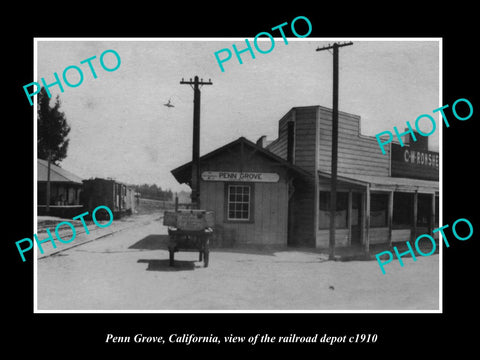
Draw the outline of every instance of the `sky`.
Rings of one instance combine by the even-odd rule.
[[[200,153],[205,154],[242,136],[254,142],[264,134],[268,140],[276,139],[279,119],[293,107],[319,105],[332,108],[332,55],[327,51],[314,51],[336,40],[353,41],[353,45],[340,48],[339,81],[339,110],[361,116],[361,134],[372,136],[386,130],[393,131],[393,126],[404,129],[408,120],[413,126],[418,115],[429,114],[437,120],[437,130],[429,138],[429,149],[439,150],[439,114],[431,111],[441,106],[440,79],[440,43],[435,39],[391,39],[360,39],[288,38],[288,45],[281,38],[275,38],[274,49],[265,55],[257,52],[253,46],[255,59],[247,52],[241,54],[243,65],[234,56],[223,64],[225,71],[221,71],[213,53],[227,47],[233,54],[232,43],[240,50],[246,47],[244,38],[164,39],[59,39],[37,38],[35,81],[40,82],[43,77],[47,84],[54,82],[54,71],[61,78],[65,68],[74,64],[82,69],[84,78],[79,87],[68,87],[63,83],[64,93],[56,85],[49,88],[53,96],[60,95],[61,105],[71,129],[69,136],[70,141],[67,157],[60,163],[61,167],[84,178],[107,177],[131,184],[154,184],[173,191],[188,190],[188,186],[178,184],[169,171],[191,160],[192,150],[193,90],[189,85],[180,85],[181,78],[188,80],[197,75],[205,81],[211,79],[213,85],[201,87],[201,118]],[[121,62],[117,70],[109,72],[100,67],[100,54],[111,49],[119,54]],[[113,68],[117,62],[112,53],[104,56],[105,66]],[[88,65],[79,63],[96,55],[92,62],[97,78],[93,77]],[[80,81],[75,70],[68,70],[67,77],[72,84]],[[259,40],[260,49],[269,49],[270,39]],[[423,122],[420,129],[428,133],[433,125]],[[165,107],[169,99],[175,107]]]

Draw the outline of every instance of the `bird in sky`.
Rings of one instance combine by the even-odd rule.
[[[173,103],[172,105],[170,100],[170,98],[166,104],[164,104],[164,106],[169,107],[174,107]]]

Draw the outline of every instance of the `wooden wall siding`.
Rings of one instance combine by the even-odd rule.
[[[280,180],[276,183],[244,183],[254,185],[254,222],[249,223],[235,222],[225,222],[225,204],[225,182],[209,181],[200,180],[200,196],[201,208],[215,212],[215,229],[217,241],[224,245],[246,244],[287,245],[288,207],[288,190],[286,169],[260,155],[253,154],[250,148],[245,147],[244,154],[246,159],[242,165],[240,158],[240,148],[225,152],[201,163],[201,171],[231,171],[260,172],[274,172],[280,174]]]
[[[371,244],[379,244],[388,243],[389,241],[389,229],[388,227],[374,228],[370,227],[369,232],[370,245]]]
[[[370,236],[370,244],[383,244],[388,243],[388,228],[370,228],[369,234]],[[336,229],[335,233],[335,237],[336,247],[344,247],[349,246],[349,233],[348,229]],[[317,232],[317,247],[322,248],[329,248],[329,229],[319,229]]]
[[[266,147],[267,149],[283,159],[287,159],[287,139],[288,137],[287,132],[288,124],[287,126],[288,121],[292,120],[294,116],[294,109],[292,109],[283,117],[279,120],[278,129],[278,138],[271,143]]]
[[[319,170],[330,173],[331,161],[331,121],[332,113],[330,109],[319,106],[293,107],[279,122],[279,137],[266,148],[283,158],[287,158],[287,121],[291,120],[295,121],[295,164],[313,174],[311,180],[295,185],[294,204],[294,212],[293,244],[323,247],[324,239],[328,247],[328,230],[316,230],[317,219],[318,191],[330,188],[330,179],[320,179],[316,186],[314,174]],[[360,131],[360,116],[339,112],[339,147],[338,174],[347,176],[353,174],[389,176],[390,168],[390,153],[388,148],[387,154],[383,156],[375,137],[361,136]],[[371,243],[374,244],[388,240],[388,228],[386,229],[373,229],[370,235]],[[339,245],[348,246],[348,231],[339,229],[336,236]],[[364,186],[339,183],[339,190],[350,190],[365,191]]]
[[[348,229],[336,229],[335,234],[335,243],[336,247],[345,247],[349,246],[349,233]],[[329,248],[329,229],[321,229],[317,231],[317,247],[323,249]]]
[[[306,107],[304,108],[296,108],[295,117],[295,165],[296,165],[314,174],[317,169],[315,162],[316,162],[317,135],[316,130],[317,115],[318,107]]]
[[[331,162],[331,109],[319,106],[292,108],[279,122],[279,137],[270,144],[267,149],[286,159],[287,147],[287,121],[295,120],[295,164],[313,173],[316,169],[326,172],[330,172]],[[339,112],[338,175],[356,174],[389,176],[390,168],[390,148],[386,149],[387,153],[383,155],[375,137],[360,135],[360,116]],[[319,120],[318,128],[319,135],[317,144],[316,130],[317,112]],[[315,163],[315,155],[318,155],[318,167]]]
[[[414,238],[411,238],[412,242],[411,241],[412,247],[417,237],[423,234],[426,234],[431,235],[431,233],[428,227],[420,226],[417,225],[416,229],[416,233]],[[428,243],[428,239],[424,239],[420,241],[423,242]]]
[[[294,108],[289,112],[289,116],[282,119],[295,120],[295,133],[294,164],[310,172],[312,175],[311,179],[297,180],[294,184],[295,188],[293,206],[293,213],[294,219],[293,224],[291,244],[301,246],[309,246],[314,247],[316,242],[316,216],[317,192],[315,179],[316,165],[315,154],[316,142],[316,129],[317,107],[307,107],[303,108]],[[286,145],[287,131],[282,134],[285,139],[285,147]]]
[[[232,222],[225,222],[224,196],[224,182],[217,182],[201,181],[201,200],[202,208],[215,211],[215,229],[218,241],[225,245],[255,244],[270,245],[287,245],[287,185],[285,182],[273,183],[254,183],[254,222],[250,223]]]
[[[294,182],[295,192],[294,191],[293,209],[294,223],[292,231],[292,238],[290,243],[293,245],[310,246],[315,247],[315,220],[316,212],[315,208],[316,204],[315,199],[316,195],[314,178],[312,176],[312,179],[304,181],[298,180]]]
[[[411,236],[411,230],[409,229],[393,229],[392,232],[392,243],[399,242],[403,242],[403,243],[410,240]]]
[[[278,156],[286,160],[287,158],[287,137],[285,132],[285,136],[278,138],[271,143],[267,146],[267,149]]]
[[[351,190],[355,192],[365,192],[365,186],[356,184],[347,183],[342,181],[338,181],[337,186],[337,191],[347,191]],[[319,186],[319,191],[330,191],[331,180],[328,178],[321,177],[318,182]]]
[[[285,159],[287,158],[287,121],[295,121],[295,135],[294,164],[312,173],[311,179],[302,181],[297,179],[294,184],[295,188],[293,203],[293,217],[294,215],[293,228],[291,231],[292,237],[290,240],[290,245],[311,246],[315,246],[315,241],[316,231],[315,227],[316,221],[316,197],[317,199],[315,180],[314,176],[316,168],[315,164],[316,134],[316,122],[318,106],[301,108],[292,108],[279,122],[279,131],[277,139],[267,146],[267,149]]]
[[[338,160],[338,175],[356,174],[371,175],[389,176],[390,160],[390,150],[386,148],[387,154],[383,155],[375,137],[369,137],[360,135],[360,117],[355,115],[339,112],[339,119]],[[319,151],[319,171],[330,172],[331,168],[331,119],[332,115],[331,110],[321,107],[320,110],[320,122],[319,127],[320,137],[318,149]]]
[[[244,147],[244,158],[242,162],[240,145],[237,146],[218,154],[213,158],[206,160],[202,160],[201,165],[201,172],[206,171],[233,171],[256,172],[274,172],[280,174],[280,181],[285,181],[287,171],[285,167],[265,157],[247,146]]]
[[[255,236],[261,244],[278,244],[287,245],[288,225],[288,188],[285,182],[275,184],[265,183],[255,183],[256,198],[255,203],[255,222],[258,221],[258,225],[255,229]]]

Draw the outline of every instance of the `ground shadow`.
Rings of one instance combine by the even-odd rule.
[[[156,250],[160,250],[158,249],[167,250],[168,248],[168,244],[169,236],[166,234],[151,234],[138,241],[130,246],[129,249],[133,249]]]
[[[213,252],[224,253],[233,253],[272,256],[281,252],[289,252],[293,251],[311,254],[317,254],[321,257],[318,259],[322,262],[328,260],[328,249],[318,249],[313,247],[297,246],[275,245],[245,244],[229,246],[215,246],[215,244],[211,244],[209,249]],[[384,251],[389,251],[393,253],[393,247],[389,244],[381,243],[383,244],[371,244],[368,256],[362,246],[337,247],[335,250],[335,261],[367,261],[376,260],[375,255]],[[151,234],[131,245],[128,249],[151,250],[168,250],[169,235],[165,234]],[[408,249],[405,243],[396,243],[392,245],[397,246],[399,252],[406,252]],[[432,246],[428,241],[427,244],[420,244],[423,251],[428,254],[431,250]],[[438,245],[435,252],[438,253]],[[186,251],[184,248],[179,251]],[[407,257],[412,255],[404,255]]]
[[[210,247],[210,250],[214,252],[233,253],[250,254],[257,255],[274,256],[275,252],[282,251],[277,248],[274,248],[262,246],[236,245],[238,246],[226,247]]]
[[[240,245],[228,247],[215,246],[215,244],[210,243],[210,250],[216,252],[242,253],[247,254],[266,255],[273,256],[275,252],[288,250],[285,246],[254,245]],[[154,250],[168,250],[169,234],[150,234],[130,246],[129,249]]]
[[[141,263],[147,263],[148,265],[146,269],[148,271],[189,271],[193,270],[197,267],[203,267],[199,265],[196,267],[195,261],[177,260],[176,259],[173,267],[169,266],[169,259],[140,259],[136,262]]]

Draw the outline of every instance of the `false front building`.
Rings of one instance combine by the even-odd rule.
[[[327,248],[329,243],[332,110],[320,106],[294,107],[279,120],[278,138],[265,145],[265,137],[261,137],[256,144],[241,138],[200,158],[200,205],[203,209],[216,211],[216,225],[224,242],[232,244],[273,244]],[[384,156],[375,138],[360,134],[360,116],[339,112],[338,160],[336,224],[336,246],[369,248],[370,245],[410,240],[423,233],[428,233],[438,225],[439,153],[428,151],[428,138],[417,137],[417,142],[403,141],[409,145],[390,144]],[[191,162],[171,171],[180,183],[191,183]]]

